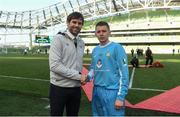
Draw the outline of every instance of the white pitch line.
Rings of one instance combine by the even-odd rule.
[[[135,67],[133,67],[133,68],[130,80],[129,84],[129,88],[132,88],[133,80],[135,72]]]
[[[142,88],[129,88],[133,90],[138,90],[151,91],[157,91],[162,92],[169,91],[167,90],[155,89]]]
[[[43,108],[47,109],[50,109],[50,105],[48,105]]]
[[[27,80],[41,81],[45,82],[49,82],[49,80],[45,80],[36,78],[30,78],[22,77],[8,76],[4,75],[0,75],[0,77],[9,78],[14,79]],[[164,92],[168,90],[155,89],[141,88],[130,88],[128,89],[135,90],[139,90],[152,91],[157,91]]]
[[[0,75],[0,77],[9,78],[14,79],[27,80],[33,80],[38,81],[49,82],[49,80],[45,80],[36,78],[32,78],[20,77],[12,76]]]
[[[50,109],[50,104],[48,104],[48,105],[43,108],[47,109]],[[42,100],[49,101],[49,98],[41,98]]]
[[[36,78],[30,78],[22,77],[8,76],[4,75],[0,75],[0,77],[9,78],[13,79],[26,80],[33,80],[38,81],[49,82],[49,80],[45,80]],[[43,108],[48,109],[50,108],[50,105],[48,105]],[[41,99],[49,101],[48,100],[50,99],[46,98],[42,98]]]
[[[49,101],[49,98],[40,98],[43,100]]]

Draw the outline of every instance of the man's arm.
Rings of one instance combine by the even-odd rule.
[[[90,82],[93,78],[94,79],[95,72],[94,69],[94,64],[95,66],[93,55],[94,57],[94,50],[93,50],[91,55],[92,61],[91,59],[91,64],[89,68],[89,73],[88,71],[86,82]]]
[[[127,56],[125,52],[125,51],[122,46],[118,46],[116,53],[117,57],[116,55],[117,58],[116,59],[118,60],[119,72],[120,76],[119,83],[119,90],[117,94],[116,100],[114,104],[115,108],[118,109],[122,109],[120,108],[124,106],[125,96],[127,95],[129,82],[129,74],[128,67]]]
[[[128,63],[127,56],[124,49],[122,49],[124,48],[120,46],[119,48],[118,46],[116,53],[117,51],[116,55],[117,53],[117,58],[118,62],[120,78],[119,83],[119,89],[116,100],[115,105],[116,107],[116,103],[117,104],[123,104],[122,102],[126,101],[125,100],[125,96],[126,96],[128,92],[129,78]],[[121,106],[123,105],[119,105],[120,106]],[[119,106],[117,105],[117,107]]]

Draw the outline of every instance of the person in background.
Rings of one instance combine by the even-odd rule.
[[[138,68],[139,66],[139,64],[138,55],[135,55],[130,62],[132,66]]]
[[[89,51],[91,51],[87,48],[86,50],[87,54],[88,55],[89,55]]]
[[[171,50],[173,51],[173,56],[175,53],[175,49]]]
[[[27,55],[28,52],[27,49],[24,49],[24,51],[23,55]]]
[[[84,49],[85,45],[83,41],[78,35],[82,27],[84,22],[84,18],[82,14],[78,12],[74,12],[70,14],[69,14],[67,18],[67,30],[64,32],[59,32],[54,38],[50,48],[49,55],[50,80],[50,115],[53,116],[63,116],[64,108],[66,108],[66,115],[69,116],[78,116],[79,109],[80,105],[81,93],[81,83],[85,82],[86,76],[81,74],[82,68]]]
[[[45,54],[47,54],[47,49],[45,49]]]
[[[151,65],[152,65],[153,61],[152,51],[151,51],[150,47],[147,47],[147,49],[145,53],[145,57],[146,61],[145,65],[147,66],[148,64]],[[149,61],[150,61],[150,62],[149,63]]]
[[[101,21],[96,24],[95,30],[95,34],[98,39],[100,43],[100,44],[93,49],[92,56],[92,62],[90,68],[90,70],[87,76],[87,81],[91,81],[92,78],[94,78],[94,84],[92,100],[92,112],[93,116],[123,116],[125,111],[125,95],[126,97],[128,91],[129,77],[128,67],[127,60],[127,56],[124,49],[120,44],[112,42],[109,41],[110,32],[110,28],[107,22],[106,22]]]
[[[39,49],[37,49],[37,54],[40,54],[41,50]]]
[[[132,58],[134,55],[134,49],[132,47],[131,52]]]

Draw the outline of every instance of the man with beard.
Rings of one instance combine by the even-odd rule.
[[[84,51],[84,47],[85,45],[78,35],[82,27],[84,22],[84,18],[82,14],[78,12],[74,12],[70,14],[69,14],[67,18],[67,30],[63,32],[59,32],[54,38],[50,48],[49,57],[50,79],[50,115],[53,116],[62,116],[64,111],[65,106],[66,108],[66,115],[69,116],[78,116],[79,109],[80,105],[81,93],[81,84],[86,80],[85,75],[81,75],[83,59]]]

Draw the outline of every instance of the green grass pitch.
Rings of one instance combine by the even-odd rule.
[[[48,101],[49,81],[48,55],[29,55],[25,56],[18,54],[2,55],[1,53],[0,58],[0,116],[20,116],[18,115],[25,116],[49,116],[49,109],[45,107],[47,107],[49,103]],[[136,69],[132,87],[134,88],[138,88],[145,89],[143,88],[151,89],[168,90],[175,87],[180,85],[180,75],[178,70],[180,69],[180,54],[173,55],[154,55],[154,61],[160,61],[166,67],[162,68],[140,68]],[[153,91],[149,90],[147,91],[130,89],[127,97],[128,101],[134,104],[156,95],[164,92],[162,91]],[[153,116],[162,115],[177,115],[177,114],[138,109],[134,109],[126,108],[126,115],[130,116],[133,115],[149,115]],[[81,106],[79,116],[91,116],[91,104],[86,97],[84,93],[82,94]],[[85,55],[84,59],[84,63],[90,63],[91,59],[90,56]],[[140,59],[140,64],[145,64],[143,55]],[[129,72],[131,75],[132,68],[129,68]],[[131,59],[131,57],[129,54],[128,58]],[[84,66],[87,68],[89,66]]]

